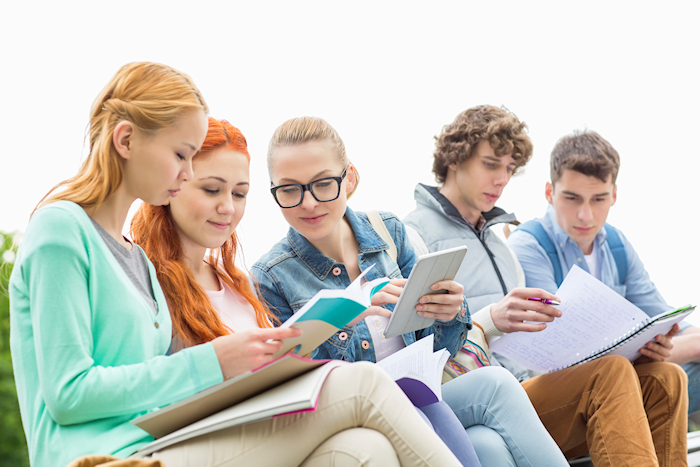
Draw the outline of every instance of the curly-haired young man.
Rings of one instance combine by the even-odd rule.
[[[491,106],[479,106],[463,112],[437,136],[433,170],[441,186],[433,187],[420,184],[415,189],[416,208],[404,220],[417,253],[421,254],[467,244],[469,251],[455,279],[463,285],[476,325],[470,333],[483,331],[487,341],[503,333],[519,331],[538,332],[561,314],[554,307],[526,299],[532,297],[556,299],[554,295],[542,289],[526,288],[523,270],[513,252],[490,228],[496,224],[516,222],[515,216],[494,206],[513,174],[528,162],[532,154],[532,144],[526,133],[526,126],[507,110]],[[510,370],[522,383],[545,426],[566,456],[572,458],[589,452],[595,466],[686,466],[687,394],[687,376],[678,366],[663,362],[653,362],[634,366],[623,357],[611,356],[548,374],[531,377],[522,367],[492,355],[492,364],[500,364]]]

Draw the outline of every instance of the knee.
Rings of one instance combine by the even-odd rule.
[[[675,392],[686,391],[688,384],[688,377],[685,371],[679,366],[677,364],[664,362],[655,362],[641,366],[645,368],[640,373],[640,377],[644,374],[648,374],[654,377],[661,382],[662,385],[666,386],[671,390]]]
[[[470,372],[466,375],[472,374],[473,377],[479,377],[479,384],[493,388],[494,394],[496,391],[519,392],[526,394],[520,383],[518,381],[509,371],[501,367],[490,366],[477,369]]]

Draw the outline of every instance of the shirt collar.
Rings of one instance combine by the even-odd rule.
[[[288,241],[295,254],[323,281],[336,264],[334,260],[325,256],[310,242],[296,230],[290,227],[287,236]],[[389,248],[388,244],[377,234],[365,216],[358,215],[347,206],[345,216],[348,220],[357,240],[360,254],[368,253],[385,250]]]

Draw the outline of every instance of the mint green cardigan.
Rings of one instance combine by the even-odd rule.
[[[82,208],[72,202],[60,201],[41,208],[32,217],[19,249],[9,285],[11,334],[10,341],[14,372],[23,424],[32,466],[62,466],[84,454],[107,454],[126,457],[153,439],[147,434],[129,421],[156,408],[178,401],[224,380],[212,344],[202,344],[165,357],[171,338],[171,320],[165,299],[152,264],[148,262],[152,286],[159,310],[156,316],[119,265]]]

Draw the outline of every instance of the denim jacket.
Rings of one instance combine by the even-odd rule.
[[[258,282],[262,296],[270,306],[272,312],[283,322],[289,318],[320,290],[346,288],[351,282],[344,265],[325,256],[304,237],[291,227],[286,236],[252,266],[251,272]],[[416,259],[403,225],[395,215],[385,212],[379,213],[395,243],[398,255],[397,262],[392,261],[387,253],[388,245],[374,230],[364,212],[355,213],[348,207],[345,214],[355,235],[359,248],[358,262],[360,270],[364,271],[373,264],[377,264],[366,276],[369,281],[380,277],[397,278],[408,277]],[[350,361],[376,361],[374,348],[370,332],[364,320],[352,327],[345,326],[314,351],[312,357],[318,359],[336,359]],[[452,321],[444,323],[435,322],[434,326],[402,335],[406,346],[425,336],[435,334],[435,350],[446,348],[453,357],[465,342],[467,331],[472,326],[468,310],[464,317],[459,314]],[[393,304],[384,306],[393,312]]]

